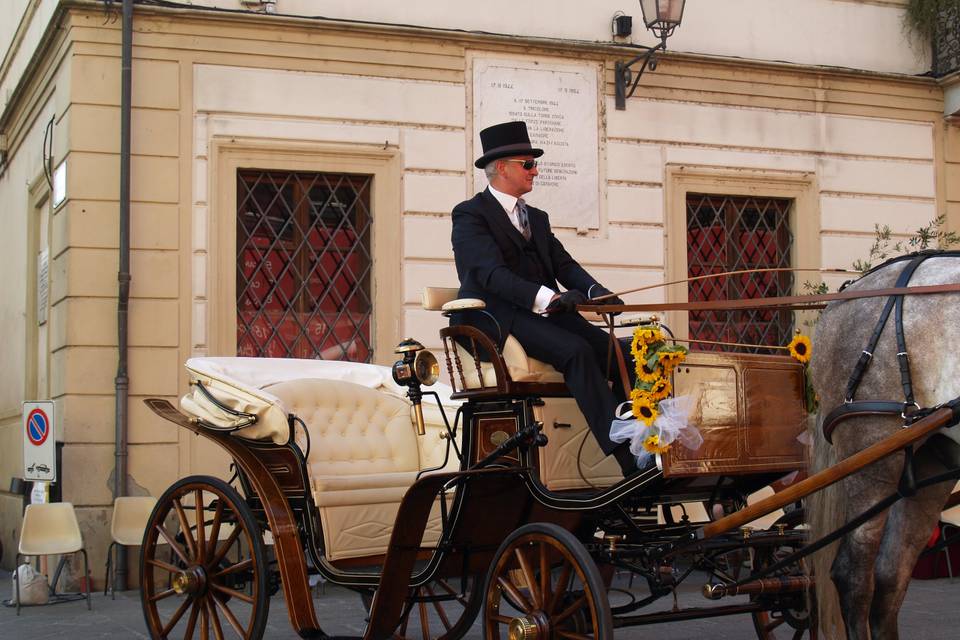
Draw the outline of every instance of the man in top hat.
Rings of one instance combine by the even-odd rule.
[[[453,316],[451,323],[473,325],[500,343],[512,334],[531,357],[550,364],[561,373],[605,455],[615,455],[625,476],[636,471],[636,462],[626,443],[618,445],[609,440],[609,431],[618,401],[606,380],[609,337],[605,331],[587,322],[576,310],[576,306],[610,293],[571,257],[552,232],[547,213],[524,203],[522,196],[531,191],[538,173],[536,160],[544,151],[531,146],[525,122],[515,121],[492,126],[479,132],[484,153],[474,164],[485,171],[490,187],[454,207],[452,214],[452,242],[460,285],[459,297],[481,299],[499,326],[499,332],[482,314],[467,312]],[[619,297],[605,300],[604,304],[623,304]],[[566,289],[562,294],[558,283]]]

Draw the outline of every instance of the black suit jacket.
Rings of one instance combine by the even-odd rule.
[[[491,335],[503,341],[510,332],[514,317],[519,310],[530,311],[541,286],[526,269],[527,262],[523,248],[525,241],[520,232],[513,226],[501,205],[487,189],[470,199],[457,205],[452,212],[452,243],[460,285],[459,298],[478,298],[485,301],[487,310],[500,324],[501,336]],[[586,295],[592,285],[599,284],[569,254],[558,239],[552,233],[547,213],[527,205],[528,217],[531,230],[531,240],[547,272],[547,285],[557,291],[557,281],[567,289],[578,289]],[[453,317],[453,323],[463,322],[463,318]]]

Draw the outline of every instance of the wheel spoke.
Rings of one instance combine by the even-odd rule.
[[[163,526],[158,524],[156,528],[161,537],[165,540],[172,550],[181,560],[185,565],[189,565],[190,561],[181,548],[170,535]]]
[[[209,548],[206,555],[208,556],[212,556],[215,550],[217,540],[219,536],[223,512],[223,500],[219,498],[216,502],[216,507],[210,533]]]
[[[507,592],[510,596],[522,609],[524,613],[529,613],[533,609],[526,597],[504,576],[499,576],[497,580],[502,589]]]
[[[582,595],[562,612],[551,620],[554,624],[558,624],[572,615],[578,610],[582,608],[586,605],[586,595]]]
[[[425,602],[418,603],[422,639],[428,640],[431,638],[429,626],[428,610]]]
[[[205,524],[203,497],[202,489],[197,488],[195,492],[195,508],[197,528],[197,540],[196,544],[197,548],[197,559],[202,565],[206,555]],[[211,615],[215,617],[215,613],[211,608]]]
[[[166,571],[170,573],[178,573],[180,569],[170,564],[163,561],[152,558],[147,558],[146,561],[149,564],[157,567]]]
[[[225,594],[242,601],[252,604],[254,601],[253,597],[239,591],[221,585],[214,582],[209,585],[212,589]]]
[[[208,597],[206,600],[206,606],[208,610],[208,615],[210,619],[216,640],[224,640],[223,632],[214,604],[210,601],[216,599]]]
[[[165,638],[180,620],[187,609],[192,603],[193,598],[187,597],[180,606],[174,613],[162,630],[160,635]]]
[[[559,597],[566,592],[570,581],[573,569],[572,565],[568,562],[564,562],[554,590],[553,590],[549,601],[544,604],[544,611],[549,614],[553,612],[557,604],[563,599]]]
[[[184,537],[189,552],[195,559],[197,556],[195,544],[185,512],[179,498],[174,498],[173,502]]]
[[[176,595],[176,591],[171,588],[159,593],[152,596],[149,599],[150,602],[156,602],[167,598]]]
[[[562,630],[556,630],[556,634],[563,638],[567,638],[573,640],[591,640],[591,636],[570,632]]]
[[[502,624],[508,625],[512,622],[512,618],[510,617],[499,614],[493,614],[488,617],[493,620]]]
[[[200,640],[209,640],[208,617],[208,611],[205,605],[205,602],[201,601],[201,617],[200,636]]]
[[[551,574],[548,560],[547,545],[541,542],[539,555],[540,575],[540,584],[541,606],[545,611],[547,609],[552,597],[551,580]]]
[[[224,616],[242,639],[246,637],[246,631],[244,630],[234,614],[226,603],[217,598],[212,598],[218,608],[220,608]]]
[[[525,581],[530,592],[533,608],[537,609],[542,608],[542,601],[537,584],[537,580],[526,554],[525,550],[518,546],[515,549],[515,555],[519,563]]]
[[[193,604],[190,615],[188,619],[187,628],[185,633],[184,640],[192,640],[194,631],[201,606],[195,599],[191,599],[192,604]]]
[[[444,580],[439,579],[435,581],[447,594],[452,596],[463,605],[467,606],[468,602],[467,598],[457,590],[454,589]]]
[[[251,557],[238,563],[232,565],[214,573],[209,577],[215,578],[238,572],[249,568],[253,566],[253,561]]]
[[[452,626],[441,601],[437,600],[433,600],[433,606],[446,631],[450,631]],[[431,598],[435,598],[435,593],[428,584],[424,588],[426,592]]]
[[[214,557],[208,564],[208,566],[216,566],[223,558],[229,550],[232,545],[237,539],[240,534],[241,530],[240,526],[235,526],[228,537],[220,547]]]

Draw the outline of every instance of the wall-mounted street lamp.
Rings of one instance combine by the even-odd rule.
[[[681,23],[685,0],[640,0],[644,26],[661,40],[655,47],[648,48],[641,54],[627,62],[617,61],[615,68],[615,101],[617,110],[625,110],[627,98],[631,97],[635,91],[643,73],[648,67],[654,71],[656,67],[656,51],[665,50],[667,39]],[[634,75],[632,67],[639,62],[643,63]],[[631,85],[628,93],[627,85]]]

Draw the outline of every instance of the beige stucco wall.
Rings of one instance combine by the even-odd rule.
[[[929,68],[929,53],[909,41],[900,25],[904,0],[722,0],[687,0],[682,24],[668,42],[671,50],[709,55],[913,74],[922,73]],[[611,18],[619,12],[633,16],[633,35],[622,42],[649,45],[657,44],[655,38],[644,29],[638,0],[551,0],[548,6],[541,2],[518,3],[512,0],[488,0],[482,3],[457,3],[455,7],[445,0],[424,0],[401,4],[392,0],[276,0],[272,7],[277,13],[474,31],[527,37],[592,42],[612,41]],[[192,4],[237,10],[252,7],[237,0],[193,0]]]
[[[548,60],[585,59],[604,66],[601,136],[606,149],[601,228],[586,235],[558,229],[562,242],[600,279],[615,289],[664,281],[682,236],[668,237],[676,191],[671,176],[723,168],[716,188],[736,183],[731,174],[763,186],[779,175],[804,186],[814,232],[802,251],[814,266],[845,267],[869,245],[875,220],[904,233],[932,218],[940,203],[960,200],[951,186],[938,190],[937,180],[956,180],[956,164],[938,172],[937,124],[942,116],[942,91],[930,80],[679,55],[665,56],[656,72],[647,74],[625,112],[613,109],[612,68],[621,53],[586,43],[576,49],[547,42],[256,17],[211,16],[143,9],[138,11],[134,66],[130,443],[128,491],[157,495],[177,477],[199,471],[225,472],[223,457],[145,410],[144,396],[175,397],[186,388],[181,363],[193,354],[223,352],[227,332],[235,332],[226,282],[234,275],[227,238],[234,213],[216,206],[225,178],[215,154],[241,144],[301,154],[319,168],[334,155],[380,158],[395,196],[396,254],[377,254],[397,280],[386,312],[396,319],[396,335],[414,335],[435,348],[442,319],[418,309],[420,289],[426,284],[456,286],[449,239],[451,206],[472,193],[476,137],[470,117],[472,61],[476,55]],[[56,100],[37,104],[35,120],[16,131],[20,144],[0,180],[0,200],[8,219],[0,246],[23,266],[25,182],[39,175],[38,123],[58,114],[56,161],[68,161],[68,200],[53,217],[52,242],[56,256],[51,301],[51,388],[65,425],[64,498],[77,504],[95,567],[106,548],[113,454],[119,140],[119,23],[105,22],[99,10],[78,10],[65,16],[62,52],[69,52],[56,80]],[[7,451],[19,451],[19,403],[24,393],[25,352],[7,351],[11,364],[0,373],[5,426],[0,426],[0,535],[9,535],[12,500],[2,494],[19,463]],[[0,329],[24,336],[25,284],[12,277],[0,294]],[[956,126],[948,131],[943,156],[957,162]],[[653,291],[634,300],[661,300],[663,291]]]

